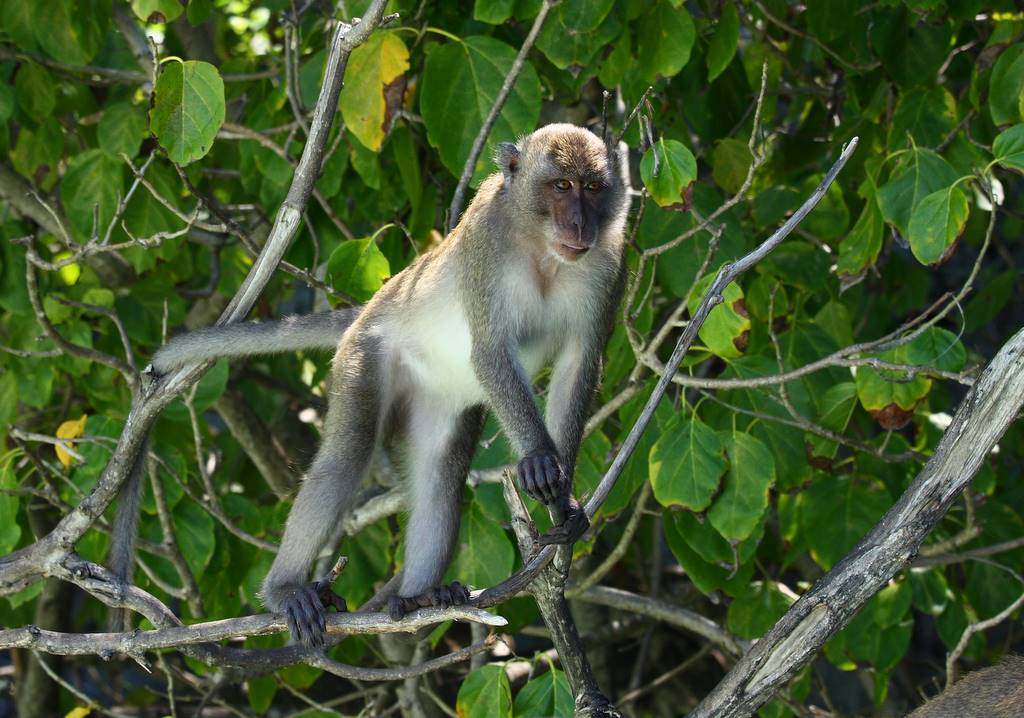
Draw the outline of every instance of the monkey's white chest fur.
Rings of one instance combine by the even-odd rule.
[[[437,284],[419,294],[414,311],[398,319],[402,327],[393,335],[402,339],[390,346],[405,380],[414,382],[418,391],[427,393],[433,401],[457,409],[485,402],[486,394],[475,373],[472,362],[473,338],[466,312],[458,293]],[[528,273],[506,268],[507,272],[501,284],[496,310],[504,321],[514,328],[513,348],[527,377],[531,379],[558,354],[567,339],[569,326],[579,326],[579,314],[588,311],[588,297],[573,294],[572,278],[551,284],[543,294]]]

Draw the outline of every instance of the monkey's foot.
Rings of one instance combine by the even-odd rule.
[[[587,530],[591,526],[585,510],[575,499],[571,498],[564,510],[565,516],[561,524],[553,527],[538,538],[539,545],[560,544],[574,544]]]
[[[557,455],[553,453],[544,451],[531,454],[523,458],[517,465],[517,473],[521,488],[531,497],[546,504],[550,504],[557,501],[559,497],[565,492],[567,483]]]
[[[457,581],[446,585],[441,585],[416,596],[408,597],[392,596],[389,601],[389,614],[392,620],[396,621],[400,620],[408,613],[422,607],[440,607],[444,608],[463,605],[469,601],[469,589]]]
[[[324,647],[326,627],[326,609],[332,607],[339,612],[347,612],[347,607],[344,600],[333,592],[328,581],[317,581],[300,586],[284,600],[280,611],[285,615],[292,638],[308,648],[320,649]]]

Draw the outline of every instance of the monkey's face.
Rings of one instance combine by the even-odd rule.
[[[609,188],[606,179],[593,173],[581,176],[566,173],[548,182],[545,192],[552,226],[549,236],[551,247],[560,258],[574,262],[588,252],[598,239],[601,220],[602,195]]]
[[[546,251],[564,262],[576,262],[601,242],[602,233],[614,218],[622,214],[625,191],[622,176],[614,171],[616,166],[602,140],[586,129],[568,124],[550,124],[521,139],[516,145],[505,143],[499,146],[496,160],[503,173],[508,196],[519,212],[525,212],[520,221],[540,226]]]

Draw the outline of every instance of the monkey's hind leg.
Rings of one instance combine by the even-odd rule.
[[[411,511],[405,533],[403,575],[398,594],[390,599],[389,612],[393,620],[400,620],[406,613],[421,607],[463,605],[470,599],[468,589],[457,581],[447,585],[439,585],[451,557],[459,531],[460,501],[473,454],[483,426],[484,408],[475,406],[452,415],[427,398],[418,395],[413,401],[407,433],[408,455],[408,492]]]
[[[381,367],[385,363],[374,342],[358,336],[340,350],[336,361],[321,443],[312,465],[304,478],[288,518],[279,551],[263,584],[262,597],[266,608],[285,615],[293,639],[309,647],[319,648],[324,644],[325,609],[331,606],[344,611],[344,602],[322,582],[308,583],[308,573],[320,550],[344,513],[350,510],[359,487],[368,469],[379,431],[382,397],[389,390]]]

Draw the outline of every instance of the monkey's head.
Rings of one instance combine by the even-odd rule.
[[[605,237],[621,233],[626,207],[626,180],[622,169],[623,161],[589,130],[569,124],[550,124],[522,138],[516,144],[504,143],[499,146],[496,159],[504,177],[504,191],[519,213],[524,213],[530,225],[544,227],[542,239],[550,252],[563,261],[574,262],[586,254]]]

